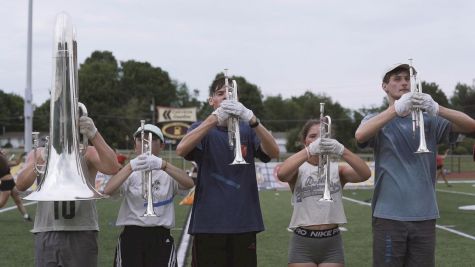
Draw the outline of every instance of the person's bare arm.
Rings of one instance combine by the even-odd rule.
[[[164,171],[174,179],[179,184],[179,188],[182,189],[189,189],[193,187],[194,183],[190,176],[183,170],[178,168],[169,162],[163,161],[162,166],[162,170]]]
[[[111,177],[107,183],[104,189],[104,194],[108,195],[112,195],[116,193],[116,192],[124,182],[132,173],[133,172],[130,163],[128,163],[116,174]]]
[[[260,123],[258,123],[260,124],[256,127],[254,129],[261,142],[260,146],[261,146],[262,151],[266,154],[271,158],[278,158],[279,156],[279,148],[274,138],[270,132]],[[256,119],[255,115],[250,121],[250,125],[251,124],[255,123]]]
[[[368,180],[371,175],[371,171],[365,161],[355,154],[349,150],[345,148],[342,158],[345,161],[350,165],[350,167],[344,166],[346,167],[340,167],[340,178],[342,181],[342,186],[348,182],[355,183],[362,182]]]
[[[364,143],[376,135],[381,128],[391,120],[397,116],[394,105],[390,105],[386,110],[375,116],[371,118],[367,121],[359,126],[355,133],[355,138],[358,143]]]
[[[93,168],[105,174],[110,175],[116,174],[120,168],[120,164],[118,163],[116,155],[112,148],[107,144],[99,132],[97,132],[95,136],[89,140],[93,145],[93,147],[88,147],[88,149],[85,156],[88,162],[89,169]]]
[[[198,144],[202,139],[211,129],[217,125],[218,121],[217,117],[214,115],[209,115],[199,126],[191,131],[185,135],[178,145],[176,149],[176,154],[179,156],[184,157],[190,153]]]
[[[296,180],[298,172],[298,168],[308,159],[308,155],[306,150],[305,148],[294,154],[285,160],[280,166],[277,175],[280,181],[289,183]]]
[[[471,133],[475,132],[475,120],[466,114],[462,112],[455,110],[443,107],[444,106],[439,106],[439,111],[438,115],[448,120],[452,123],[452,131],[458,133]]]
[[[35,155],[33,150],[28,153],[26,161],[21,170],[19,171],[17,175],[16,186],[19,191],[24,191],[31,187],[31,186],[35,181],[37,177],[36,173],[34,169],[35,164],[35,160],[39,163],[37,164],[44,164],[44,162],[41,156],[42,150],[45,148],[38,148],[37,151],[36,156],[36,160]]]

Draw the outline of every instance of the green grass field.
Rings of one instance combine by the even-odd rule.
[[[286,229],[291,216],[290,191],[262,191],[260,194],[266,230],[258,235],[258,266],[287,266],[287,247],[290,234]],[[32,222],[24,222],[16,209],[0,213],[1,240],[0,253],[0,266],[33,266],[33,236],[29,231],[32,227]],[[342,232],[344,241],[346,266],[371,266],[371,210],[369,206],[345,200],[345,209],[349,223],[344,226],[347,230]],[[470,183],[460,184],[449,188],[442,184],[438,186],[438,199],[441,216],[437,224],[475,237],[475,211],[467,211],[459,210],[458,206],[475,205],[475,187]],[[452,233],[438,228],[437,233],[436,258],[437,266],[475,266],[475,240]],[[121,201],[110,199],[97,201],[100,222],[99,245],[99,266],[112,266],[115,246],[120,229],[114,226],[116,217]],[[177,206],[177,225],[172,231],[178,246],[190,206]],[[360,190],[345,190],[344,195],[349,198],[365,202],[370,201],[372,190]],[[34,214],[36,204],[27,207],[30,214]],[[8,202],[7,207],[15,204]],[[188,262],[185,266],[190,266]]]

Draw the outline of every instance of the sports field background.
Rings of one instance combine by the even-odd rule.
[[[475,210],[459,210],[459,206],[475,205],[475,181],[465,181],[461,183],[454,183],[452,187],[447,187],[443,184],[437,184],[437,192],[441,218],[437,221],[438,225],[452,229],[468,236],[468,238],[442,229],[437,229],[436,261],[438,266],[475,266]],[[258,235],[257,245],[259,266],[287,266],[287,247],[290,234],[286,229],[291,216],[290,191],[261,191],[260,196],[266,230]],[[344,241],[346,266],[371,266],[371,212],[368,203],[372,194],[372,190],[345,190],[344,194],[347,199],[343,200],[349,224],[342,226],[348,230],[342,232]],[[23,221],[17,209],[5,211],[0,212],[0,225],[1,229],[0,242],[0,266],[33,266],[33,235],[29,231],[34,223]],[[99,243],[99,266],[112,266],[115,245],[121,229],[114,226],[121,199],[108,199],[97,201],[100,222]],[[177,211],[177,225],[172,231],[177,247],[180,240],[184,223],[190,206],[180,206],[176,204],[181,199],[177,198],[175,202]],[[29,212],[34,215],[36,204],[26,206]],[[13,202],[8,202],[7,207],[14,206]],[[357,203],[351,200],[362,201]],[[186,266],[190,266],[188,261]]]

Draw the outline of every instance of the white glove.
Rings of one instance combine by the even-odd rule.
[[[130,164],[133,171],[141,171],[156,170],[160,170],[162,165],[162,159],[156,156],[152,155],[141,154],[136,158],[130,161]]]
[[[394,104],[397,115],[401,117],[404,117],[410,114],[411,112],[413,103],[412,102],[413,92],[408,92],[400,97],[400,99],[396,100]]]
[[[320,142],[320,150],[322,154],[326,154],[342,156],[345,148],[344,147],[343,145],[336,140],[335,139],[327,138],[322,138]]]
[[[429,115],[433,116],[437,116],[437,115],[439,111],[439,104],[433,100],[431,96],[429,94],[423,93],[416,93],[418,94],[414,94],[412,103],[415,108],[420,108],[426,111]]]
[[[227,123],[228,117],[229,119],[229,114],[227,112],[226,113],[222,107],[219,107],[215,110],[214,110],[212,114],[216,116],[218,120],[218,126],[225,126]]]
[[[308,150],[311,156],[317,155],[321,153],[321,138],[318,138],[318,139],[314,141],[308,146]]]
[[[93,120],[89,117],[85,116],[81,116],[79,119],[79,125],[80,133],[84,135],[89,139],[93,139],[97,132],[97,129],[94,124]]]
[[[221,103],[221,107],[228,113],[234,115],[239,116],[240,119],[246,122],[250,121],[254,115],[252,111],[253,110],[248,109],[241,103],[237,101],[233,100],[223,100]]]

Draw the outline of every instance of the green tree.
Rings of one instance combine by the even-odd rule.
[[[24,110],[24,103],[23,98],[15,94],[2,92],[4,91],[0,89],[0,126],[1,126],[0,130],[3,131],[4,126],[6,131],[24,131],[24,116],[23,118]]]
[[[50,116],[50,100],[48,100],[34,110],[33,129],[35,131],[44,132],[48,132],[49,130]]]

